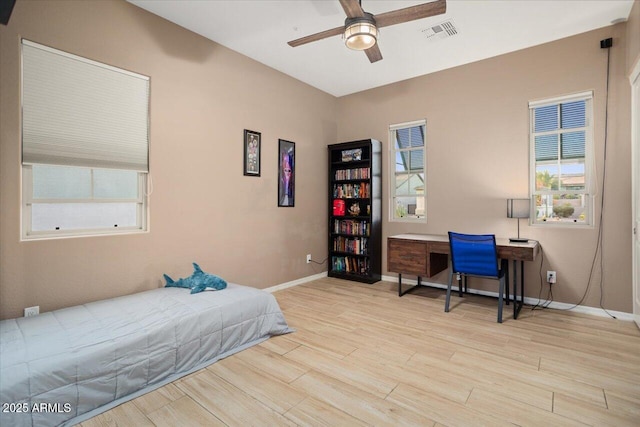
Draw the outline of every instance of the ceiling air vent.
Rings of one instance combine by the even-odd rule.
[[[435,41],[439,39],[442,39],[457,35],[459,33],[452,20],[448,20],[422,30],[421,31],[425,36],[428,40]]]

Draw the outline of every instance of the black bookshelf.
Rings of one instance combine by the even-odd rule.
[[[381,143],[376,140],[369,139],[328,145],[329,171],[329,203],[328,276],[368,283],[374,283],[381,280],[382,236],[381,199],[382,195],[381,182]]]

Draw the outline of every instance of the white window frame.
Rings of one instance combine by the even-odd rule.
[[[427,140],[426,136],[427,130],[426,123],[426,119],[396,124],[389,126],[389,190],[389,222],[427,223],[427,195],[428,193],[426,184],[427,178]],[[407,197],[407,195],[396,196],[396,153],[400,151],[411,151],[418,149],[423,149],[423,167],[422,172],[425,180],[423,194],[413,193],[408,197],[416,197],[416,209],[418,209],[418,200],[422,198],[424,209],[423,215],[418,215],[399,217],[396,216],[396,201],[397,197]],[[424,140],[421,148],[417,147],[397,150],[395,146],[394,132],[400,129],[413,128],[411,127],[424,126]]]
[[[21,126],[22,158],[20,182],[21,192],[21,241],[61,238],[140,233],[148,232],[149,228],[149,134],[149,77],[22,39],[21,72]],[[93,194],[87,198],[34,199],[33,164],[67,167],[77,167],[91,170],[91,188],[93,193],[93,169],[120,169],[137,172],[136,198],[116,199],[93,198]],[[136,224],[132,226],[113,225],[108,227],[78,228],[41,231],[32,229],[33,205],[46,204],[93,204],[136,203]],[[58,94],[56,100],[66,102],[65,106],[81,106],[77,113],[63,107],[55,111],[58,115],[48,113],[49,99],[39,94],[49,94],[49,88]],[[44,64],[54,64],[65,67],[60,80],[56,77],[48,78]],[[118,90],[137,94],[126,104],[114,100],[113,93]],[[113,115],[95,113],[106,106],[112,108]],[[93,90],[90,97],[77,96],[85,90]],[[58,124],[65,123],[71,117],[74,121],[69,128]],[[135,113],[122,121],[123,111]],[[97,70],[104,79],[99,79],[93,70]],[[108,98],[99,98],[105,93],[109,93]],[[25,72],[25,62],[31,64]],[[31,82],[25,90],[25,81]],[[95,86],[96,80],[104,84]],[[25,49],[30,49],[26,57]]]
[[[530,186],[531,204],[529,224],[533,226],[579,228],[594,228],[594,205],[595,159],[593,137],[593,90],[584,92],[529,102],[530,118]],[[543,134],[559,134],[585,130],[585,149],[584,166],[585,184],[583,190],[568,190],[564,189],[554,190],[536,190],[536,167],[535,136]],[[537,108],[565,103],[573,102],[575,101],[585,101],[585,126],[579,128],[560,129],[535,133],[535,123],[534,110]],[[537,220],[536,196],[547,196],[551,197],[563,194],[575,194],[584,199],[586,216],[585,222],[557,221]],[[557,162],[560,163],[560,154],[559,156]]]
[[[138,172],[137,195],[136,199],[115,199],[85,198],[59,198],[33,199],[33,172],[32,165],[22,165],[22,214],[21,218],[22,224],[22,229],[21,241],[59,238],[80,237],[139,233],[148,231],[147,186],[147,173]],[[116,203],[136,203],[136,225],[127,227],[123,226],[85,229],[48,230],[32,231],[32,206],[38,203],[46,204],[81,203],[101,204]]]

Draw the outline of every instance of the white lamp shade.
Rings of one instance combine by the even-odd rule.
[[[346,46],[354,50],[365,50],[370,48],[376,44],[378,35],[378,28],[372,23],[364,21],[360,22],[357,22],[350,25],[345,29],[344,36]]]
[[[507,218],[529,218],[530,206],[530,199],[507,199]]]

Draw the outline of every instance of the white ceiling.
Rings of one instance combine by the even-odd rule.
[[[612,21],[627,20],[634,0],[447,0],[446,14],[383,28],[378,41],[384,60],[371,64],[364,53],[347,49],[340,35],[294,48],[286,43],[291,40],[344,25],[345,14],[337,0],[127,0],[138,6],[255,60],[335,96],[341,96],[476,61],[611,25]],[[424,3],[428,1],[405,1],[361,0],[364,11],[376,14]],[[422,30],[451,19],[460,34],[444,39],[427,39]]]

